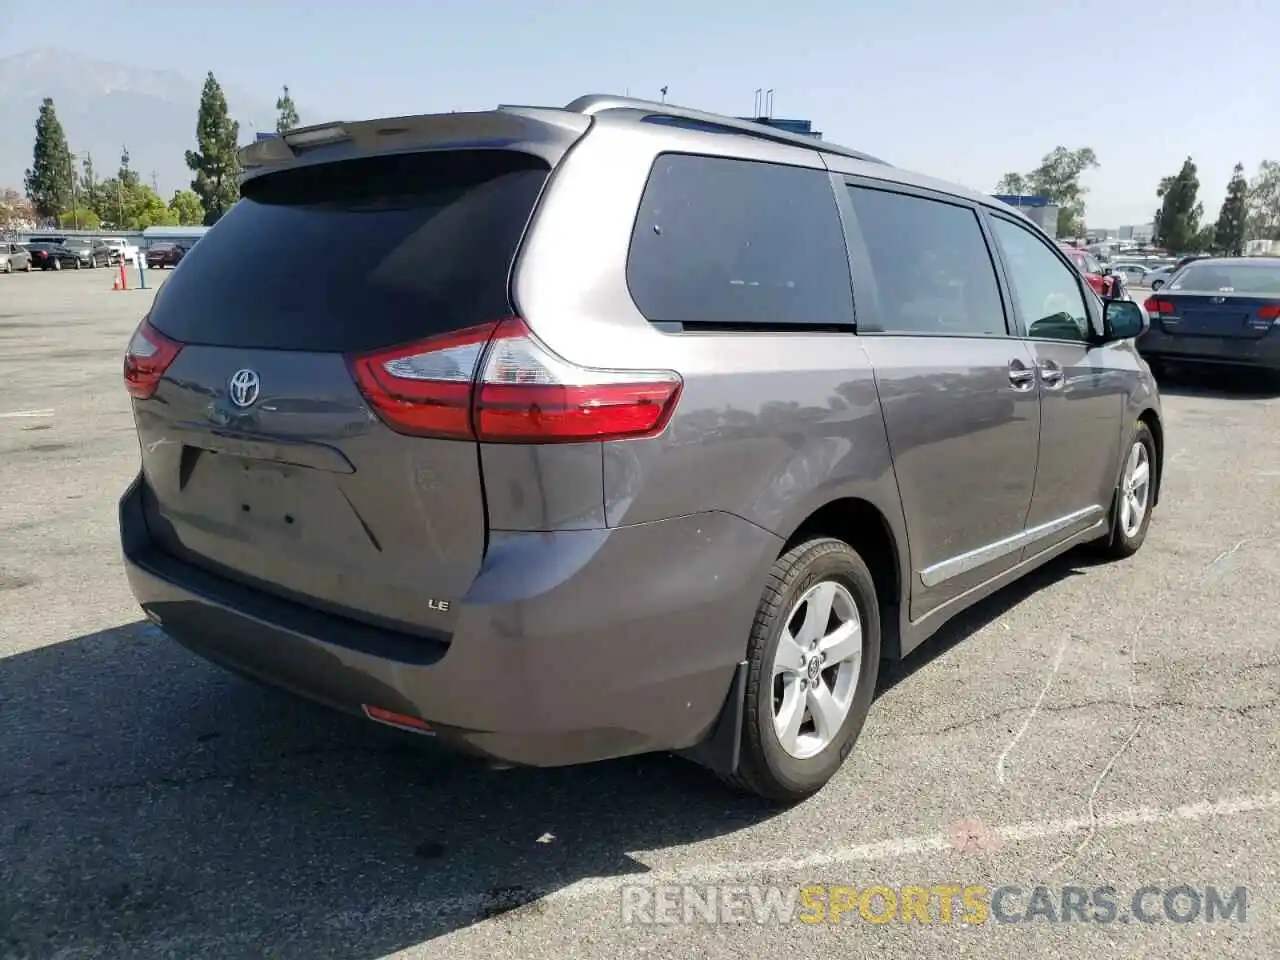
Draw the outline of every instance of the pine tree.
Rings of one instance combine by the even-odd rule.
[[[1178,174],[1162,179],[1157,193],[1163,201],[1158,222],[1157,243],[1173,253],[1199,252],[1200,226],[1203,209],[1197,198],[1199,185],[1197,168],[1192,158],[1188,156]]]
[[[299,126],[300,120],[295,104],[290,95],[288,86],[284,85],[282,97],[278,98],[275,105],[278,112],[276,130],[277,134],[283,134]]]
[[[53,100],[44,97],[35,126],[32,167],[25,172],[25,190],[41,218],[55,218],[70,206],[73,194],[74,176],[73,162],[64,131],[57,117]]]
[[[81,197],[80,204],[87,209],[101,216],[99,191],[94,164],[90,153],[86,152],[83,156],[79,190]]]
[[[1215,250],[1229,256],[1240,256],[1243,252],[1246,233],[1246,224],[1248,213],[1248,183],[1245,177],[1243,163],[1236,163],[1214,231],[1213,246]]]
[[[191,185],[204,208],[204,225],[214,225],[238,199],[239,192],[238,123],[230,118],[225,94],[211,71],[207,76],[203,89],[198,114],[196,137],[199,150],[186,152],[186,163],[195,175]]]

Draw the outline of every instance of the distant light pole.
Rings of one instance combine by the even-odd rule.
[[[668,90],[668,86],[665,85],[660,88],[661,98],[661,102],[665,103]]]

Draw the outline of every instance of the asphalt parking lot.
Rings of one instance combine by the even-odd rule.
[[[1280,956],[1280,627],[1280,399],[1246,380],[1186,380],[1166,385],[1167,486],[1144,549],[1131,560],[1101,567],[1074,553],[979,606],[882,679],[882,692],[851,762],[822,795],[785,813],[733,795],[687,762],[656,756],[559,771],[496,770],[419,749],[372,727],[251,686],[186,653],[139,619],[118,561],[115,506],[139,459],[119,367],[122,348],[153,292],[111,290],[111,271],[0,276],[0,957],[373,957],[526,958],[715,957],[1218,958]],[[986,885],[1116,887],[1121,901],[1143,886],[1248,889],[1246,921],[899,923],[786,924],[626,923],[620,911],[628,883],[688,884]]]

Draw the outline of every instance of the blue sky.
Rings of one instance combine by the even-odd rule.
[[[1233,164],[1240,159],[1251,174],[1264,157],[1280,159],[1280,112],[1265,53],[1280,39],[1280,3],[1275,0],[1159,0],[1151,5],[1090,0],[893,0],[777,2],[710,0],[664,0],[612,5],[581,0],[361,0],[163,0],[111,0],[93,20],[55,25],[16,0],[0,0],[0,56],[51,44],[107,60],[180,71],[198,77],[211,68],[224,82],[273,100],[281,84],[289,83],[305,123],[336,118],[487,108],[501,102],[561,104],[584,92],[623,92],[654,97],[667,84],[671,101],[723,112],[751,113],[756,87],[774,88],[774,114],[811,118],[828,139],[865,149],[894,163],[990,191],[1003,171],[1025,171],[1055,145],[1094,147],[1103,166],[1089,175],[1091,225],[1111,226],[1148,220],[1156,205],[1155,184],[1191,154],[1199,165],[1206,216],[1215,217]]]

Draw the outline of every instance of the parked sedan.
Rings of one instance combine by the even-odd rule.
[[[145,255],[147,267],[157,269],[176,267],[188,250],[184,245],[176,243],[159,243],[148,248]]]
[[[1153,291],[1158,290],[1168,282],[1170,278],[1178,269],[1177,265],[1169,265],[1148,272],[1145,278],[1145,285],[1150,287]]]
[[[94,268],[100,266],[108,266],[119,262],[119,252],[113,249],[101,240],[91,240],[74,238],[66,241],[64,246],[76,253],[79,260],[79,266]]]
[[[1259,368],[1280,375],[1280,261],[1259,258],[1200,258],[1178,271],[1144,303],[1151,319],[1150,329],[1137,341],[1138,350],[1156,370],[1166,361],[1188,364]]]
[[[66,268],[80,269],[83,264],[78,252],[64,244],[45,241],[28,243],[27,248],[31,256],[31,263],[32,267],[44,270],[60,270]]]
[[[21,244],[4,242],[0,242],[0,272],[10,273],[20,269],[30,273],[31,267],[31,256],[28,250]]]
[[[1146,285],[1146,278],[1151,271],[1148,267],[1136,263],[1126,262],[1118,262],[1110,266],[1112,274],[1124,275],[1125,282],[1138,285]]]

